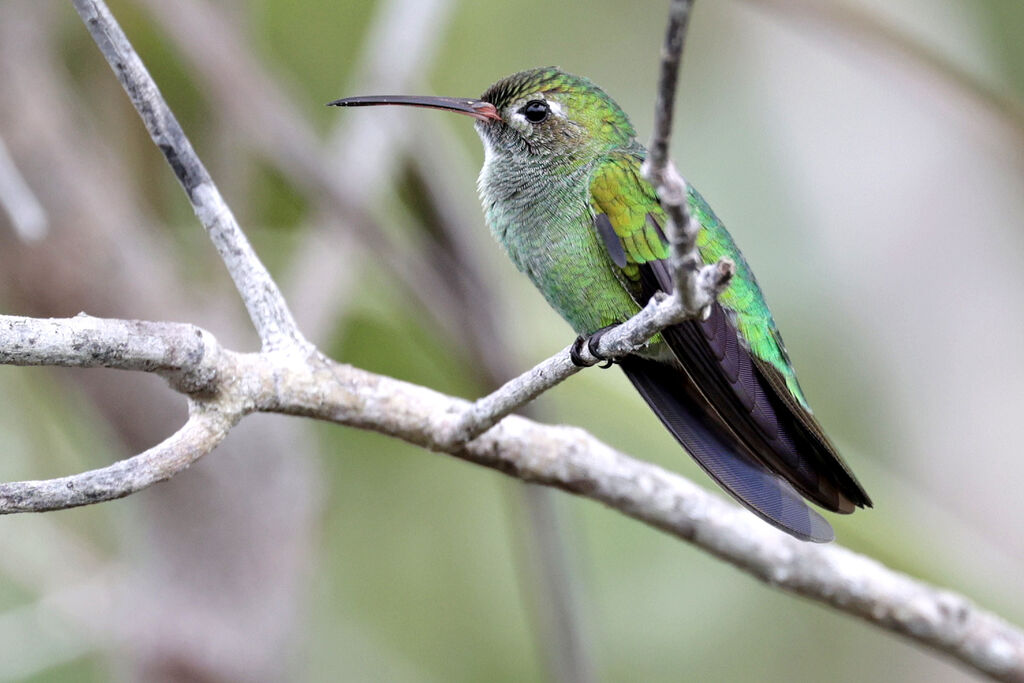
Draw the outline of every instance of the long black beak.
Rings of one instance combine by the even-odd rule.
[[[493,104],[480,100],[475,99],[429,96],[420,96],[382,95],[380,96],[361,96],[345,98],[328,103],[328,106],[365,106],[394,105],[413,106],[438,109],[464,114],[485,121],[491,120],[500,121],[501,117]]]

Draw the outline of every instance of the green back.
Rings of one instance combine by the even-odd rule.
[[[627,151],[618,151],[607,156],[594,170],[590,187],[592,208],[596,214],[606,214],[626,254],[626,263],[623,267],[613,264],[627,288],[635,291],[639,284],[639,265],[655,260],[669,258],[669,247],[661,228],[667,224],[667,218],[658,201],[654,190],[640,174],[644,151],[638,145]],[[710,265],[723,257],[731,258],[736,267],[735,275],[729,286],[719,297],[719,302],[728,312],[741,340],[755,357],[771,365],[782,375],[789,391],[805,409],[809,408],[797,380],[780,334],[754,275],[729,233],[702,196],[690,186],[688,200],[690,210],[702,227],[697,242],[703,262]]]

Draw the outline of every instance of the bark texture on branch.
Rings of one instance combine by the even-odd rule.
[[[1005,681],[1024,681],[1024,633],[956,593],[939,589],[836,545],[808,544],[789,537],[736,506],[663,469],[620,453],[576,427],[546,426],[512,415],[468,443],[452,443],[452,430],[474,404],[422,387],[340,364],[314,353],[306,357],[281,352],[237,353],[218,346],[210,333],[203,333],[208,351],[200,362],[211,363],[214,380],[183,431],[153,449],[109,468],[44,482],[28,482],[0,485],[0,513],[47,510],[89,503],[80,492],[101,490],[100,499],[115,498],[165,478],[170,469],[183,467],[215,446],[234,422],[254,410],[303,416],[381,432],[530,482],[551,486],[600,502],[642,522],[690,542],[775,587],[819,601],[956,658],[980,672]],[[80,318],[44,321],[0,316],[0,348],[11,346],[14,327],[21,336],[38,328],[41,334],[65,324],[87,338],[83,349],[97,350],[109,346],[111,353],[100,353],[112,367],[123,363],[114,351],[130,343],[131,330],[148,327],[132,321],[92,319],[83,334]],[[133,476],[118,478],[119,467],[128,469]],[[165,328],[171,339],[180,330]],[[61,357],[74,357],[70,349]]]
[[[309,346],[299,330],[275,282],[257,256],[210,176],[138,55],[102,0],[73,0],[73,4],[134,105],[153,141],[163,154],[186,193],[198,219],[206,229],[240,293],[265,349],[273,349],[288,346]]]

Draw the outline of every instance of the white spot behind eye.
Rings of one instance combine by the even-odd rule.
[[[561,118],[566,119],[566,108],[562,103],[552,100],[547,99],[542,95],[538,94],[522,101],[521,99],[519,106],[512,110],[511,114],[507,117],[510,124],[519,131],[521,135],[528,138],[532,136],[534,132],[534,124],[529,121],[521,111],[528,101],[539,100],[546,103],[553,114]]]

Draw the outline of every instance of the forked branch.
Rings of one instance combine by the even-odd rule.
[[[239,418],[255,410],[298,415],[381,432],[530,482],[556,487],[601,503],[703,549],[772,586],[813,599],[953,657],[977,671],[1004,681],[1024,681],[1024,633],[995,615],[980,609],[961,595],[936,588],[839,546],[803,543],[771,527],[740,508],[659,467],[624,455],[579,429],[543,425],[512,415],[472,441],[454,444],[450,437],[452,424],[473,409],[473,404],[429,389],[340,364],[315,354],[305,358],[289,353],[237,353],[220,347],[209,332],[201,332],[204,352],[180,369],[215,378],[190,399],[191,417],[185,427],[170,439],[138,456],[103,469],[54,480],[0,485],[0,513],[56,509],[124,496],[179,471],[213,448]],[[125,367],[120,349],[134,345],[133,330],[151,329],[171,347],[181,338],[180,330],[157,324],[92,319],[83,327],[79,318],[43,321],[0,316],[0,348],[8,348],[10,330],[16,326],[23,337],[67,326],[67,332],[55,334],[83,343],[82,360],[96,353],[108,367]],[[64,352],[65,364],[86,365]],[[24,363],[32,353],[23,350],[18,353]],[[149,368],[162,373],[159,362]]]

